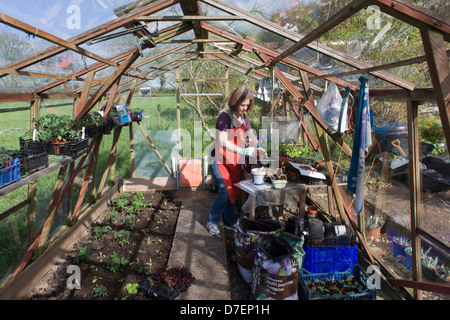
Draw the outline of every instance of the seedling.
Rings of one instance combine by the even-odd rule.
[[[111,211],[106,213],[105,218],[106,221],[113,221],[115,217],[119,214],[119,212],[115,210],[113,210]]]
[[[138,283],[127,283],[124,287],[124,291],[125,289],[128,293],[129,294],[136,294],[138,293],[139,285]]]
[[[94,228],[94,232],[93,239],[96,240],[102,237],[104,237],[104,235],[107,231],[113,229],[109,226],[101,226],[103,227],[98,226]]]
[[[78,249],[77,252],[77,256],[74,261],[76,263],[78,263],[84,260],[88,260],[96,248],[94,245],[89,245],[91,246],[86,246]]]
[[[135,214],[131,214],[126,216],[120,221],[125,225],[129,227],[129,228],[133,230],[135,225]]]
[[[130,235],[130,231],[126,230],[121,230],[114,233],[115,238],[118,238],[120,246],[124,246],[125,244],[129,244],[129,240],[128,239]]]
[[[114,273],[118,271],[119,270],[121,266],[126,266],[129,262],[128,260],[123,257],[118,257],[117,253],[114,251],[111,255],[108,263],[107,268],[108,269]]]
[[[96,297],[101,297],[103,298],[108,296],[108,292],[106,287],[102,285],[96,285],[96,286],[92,291],[91,293]]]

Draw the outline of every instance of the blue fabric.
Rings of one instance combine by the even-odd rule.
[[[369,93],[368,80],[362,76],[359,79],[361,83],[359,97],[357,112],[355,119],[355,125],[353,143],[352,155],[350,168],[348,176],[347,190],[355,195],[354,207],[357,214],[361,213],[363,206],[363,195],[364,173],[366,150],[371,144],[371,134],[369,102]]]
[[[207,223],[218,225],[222,216],[225,225],[230,226],[235,225],[237,222],[234,212],[235,212],[236,204],[231,204],[226,186],[216,162],[213,162],[210,166],[211,172],[214,179],[217,183],[218,187],[218,194],[215,199],[211,207]]]

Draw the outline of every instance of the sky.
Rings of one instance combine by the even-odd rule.
[[[0,12],[1,12],[64,39],[67,39],[110,20],[116,18],[113,9],[124,5],[133,2],[133,0],[0,0]],[[264,12],[268,14],[272,12],[276,9],[281,9],[288,5],[297,2],[294,0],[221,0],[234,5],[242,9],[249,11],[256,5],[264,8]],[[316,0],[319,1],[329,1],[327,0]]]

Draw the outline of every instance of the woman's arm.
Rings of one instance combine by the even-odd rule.
[[[243,154],[245,150],[244,146],[238,146],[228,140],[228,132],[226,131],[216,130],[216,141],[219,145],[220,147],[224,148],[228,151],[239,154]]]

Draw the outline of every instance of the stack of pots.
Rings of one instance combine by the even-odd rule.
[[[324,227],[323,222],[319,219],[317,217],[318,212],[318,208],[317,207],[313,205],[309,205],[307,208],[306,217],[308,224],[309,233],[311,241],[311,244],[316,245],[321,245],[324,240]]]

